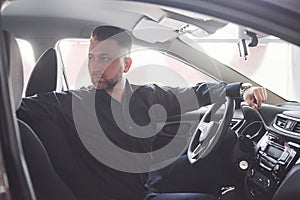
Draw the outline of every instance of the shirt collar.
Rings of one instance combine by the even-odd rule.
[[[133,90],[132,86],[129,82],[127,78],[126,80],[125,87],[124,97],[123,95],[123,100],[128,101],[133,94],[134,91]],[[92,86],[89,88],[91,92],[95,92],[96,94],[97,95],[101,95],[99,96],[105,95],[106,97],[106,95],[110,97],[111,99],[111,96],[106,93],[106,91],[102,89],[97,89],[93,86]]]

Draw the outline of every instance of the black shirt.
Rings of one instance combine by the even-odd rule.
[[[46,93],[23,99],[21,106],[17,113],[19,118],[29,124],[39,137],[45,146],[55,169],[58,174],[79,199],[142,199],[147,191],[147,172],[159,163],[171,156],[175,156],[184,150],[177,146],[186,147],[186,143],[181,144],[172,142],[174,138],[164,138],[161,128],[157,127],[157,122],[166,122],[173,120],[180,121],[180,115],[186,112],[194,110],[217,101],[224,101],[226,96],[239,97],[240,83],[228,84],[224,83],[214,84],[200,83],[194,87],[186,88],[180,88],[160,87],[156,85],[147,85],[141,86],[131,85],[127,82],[124,96],[121,103],[112,98],[105,91],[92,88],[73,91]],[[168,146],[176,145],[171,151],[163,148]],[[178,130],[178,125],[173,131],[175,138]]]

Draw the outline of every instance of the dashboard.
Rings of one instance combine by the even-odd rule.
[[[270,116],[262,116],[262,113],[247,107],[242,110],[243,111],[246,123],[242,125],[241,124],[239,129],[236,128],[238,133],[247,137],[253,142],[254,150],[254,157],[247,170],[244,184],[246,193],[249,199],[258,200],[281,200],[286,199],[291,200],[296,199],[300,199],[300,192],[299,188],[300,182],[300,161],[299,157],[300,153],[300,111],[288,111],[284,110],[274,115],[272,120],[265,120],[265,118],[270,118]]]

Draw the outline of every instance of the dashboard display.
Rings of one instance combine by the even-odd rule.
[[[276,159],[279,159],[283,152],[284,151],[280,149],[273,146],[269,145],[266,152],[268,155]]]

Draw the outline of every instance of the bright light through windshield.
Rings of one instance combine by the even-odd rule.
[[[249,55],[247,59],[240,57],[237,43],[239,40],[238,38],[241,33],[237,25],[229,24],[212,35],[205,38],[188,37],[194,41],[194,45],[189,42],[189,44],[237,71],[259,84],[265,87],[286,99],[292,101],[300,101],[300,80],[295,76],[300,73],[299,67],[300,63],[298,59],[300,55],[299,47],[297,47],[289,43],[283,41],[273,36],[266,37],[263,35],[259,35],[259,43],[257,46],[249,48]]]

